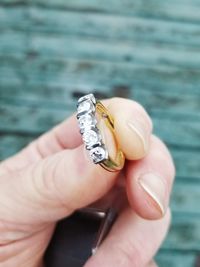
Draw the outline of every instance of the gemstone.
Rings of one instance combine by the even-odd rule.
[[[90,153],[90,156],[94,163],[98,163],[106,159],[107,159],[107,151],[103,148],[99,146],[100,147],[96,147],[90,150],[89,155]]]
[[[84,96],[80,98],[79,97],[78,103],[82,103],[80,102],[87,100],[90,100],[94,103],[92,104],[96,104],[96,100],[93,94],[89,94]]]
[[[86,114],[81,116],[80,116],[79,120],[78,118],[80,128],[82,129],[80,130],[84,130],[83,131],[91,127],[91,126],[95,126],[96,122],[96,121],[90,114]]]
[[[93,111],[94,107],[91,101],[87,100],[88,101],[84,101],[78,104],[78,113],[87,112]]]
[[[100,137],[98,133],[93,130],[86,130],[88,131],[84,132],[83,137],[84,143],[85,141],[86,146],[88,149],[95,145],[96,144],[98,144],[100,140]]]

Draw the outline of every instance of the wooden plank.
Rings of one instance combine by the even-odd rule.
[[[200,155],[199,150],[192,151],[190,150],[186,150],[178,148],[171,148],[170,150],[172,153],[174,160],[176,164],[176,170],[178,175],[183,178],[187,178],[191,180],[199,179],[200,177],[200,164],[199,166],[200,159]]]
[[[151,112],[150,110],[150,113],[153,117],[154,127],[155,133],[156,133],[167,142],[172,145],[177,145],[185,147],[189,146],[194,148],[199,149],[199,133],[200,135],[199,128],[199,120],[191,122],[185,117],[185,122],[184,119],[184,114],[177,116],[178,114],[173,113],[173,116],[169,116],[170,113],[167,113],[168,118],[165,117],[167,116],[160,117],[160,112],[156,113],[157,112]]]
[[[23,5],[27,2],[23,0],[2,0],[1,3],[3,5],[10,6],[15,5],[19,5],[23,4]]]
[[[1,7],[0,5],[0,32],[3,32],[10,29],[20,30],[22,29],[26,29],[28,24],[28,16],[27,18],[28,8],[19,6],[21,7],[15,5],[14,7]]]
[[[118,42],[110,40],[107,41],[103,40],[102,41],[95,39],[83,38],[68,36],[41,34],[32,33],[29,39],[29,49],[40,56],[47,57],[51,56],[58,57],[69,57],[83,59],[87,59],[103,61],[120,62],[139,63],[148,65],[163,64],[167,66],[180,66],[186,68],[199,68],[200,54],[200,49],[196,48],[192,50],[185,48],[184,49],[177,45],[177,46],[166,44],[159,45],[159,49],[155,45],[134,41],[129,42],[119,41]]]
[[[108,92],[109,85],[106,87],[99,86],[99,84],[95,85],[95,81],[90,84],[86,84],[82,85],[75,82],[70,85],[66,78],[66,84],[57,86],[55,85],[27,85],[26,82],[17,86],[16,83],[12,86],[0,85],[0,96],[10,103],[19,100],[37,104],[54,106],[59,104],[72,106],[75,105],[76,100],[75,96],[87,93],[93,91],[98,96],[108,98],[114,96],[121,96],[134,99],[142,104],[146,108],[149,110],[155,109],[166,110],[170,107],[170,111],[185,112],[185,108],[187,105],[187,112],[199,112],[200,108],[200,94],[196,94],[195,92],[187,90],[184,94],[180,94],[179,89],[173,88],[175,90],[159,90],[159,88],[154,87],[150,84],[143,82],[135,81],[133,86],[128,88],[123,86],[113,87]],[[8,76],[8,72],[4,75]],[[38,99],[38,94],[41,97]],[[48,98],[45,96],[48,95]]]
[[[199,216],[196,216],[194,214],[191,218],[189,214],[187,215],[188,214],[184,215],[174,215],[173,218],[172,225],[171,227],[167,238],[163,245],[163,248],[171,250],[175,250],[176,249],[184,251],[190,250],[193,251],[199,251],[200,249],[199,243],[200,237],[199,232],[200,234],[200,229]]]
[[[14,31],[8,30],[2,31],[1,29],[0,34],[0,54],[3,55],[7,55],[5,54],[17,56],[18,55],[24,55],[27,50],[27,35],[23,33],[21,33]]]
[[[162,1],[156,0],[149,0],[147,4],[146,1],[137,0],[133,1],[129,0],[119,0],[117,1],[113,0],[109,1],[109,6],[107,1],[105,0],[100,1],[96,0],[93,1],[87,0],[84,1],[80,0],[73,1],[73,0],[64,1],[66,0],[56,0],[58,1],[51,0],[47,1],[43,0],[30,0],[30,4],[37,4],[45,7],[59,8],[64,9],[62,8],[77,10],[84,12],[89,10],[92,11],[97,12],[116,13],[121,14],[141,16],[148,17],[153,17],[161,19],[186,21],[199,22],[200,7],[198,0],[182,0],[184,1],[178,0],[175,1],[171,0]],[[8,2],[8,0],[3,0],[3,2]]]
[[[180,45],[161,44],[157,45],[149,43],[145,43],[137,41],[124,41],[106,40],[108,41],[91,38],[87,38],[75,36],[51,35],[43,33],[33,33],[28,36],[26,33],[17,33],[11,31],[3,33],[0,37],[0,55],[23,53],[24,49],[29,54],[40,55],[41,57],[52,58],[66,58],[66,57],[83,59],[88,60],[93,60],[117,62],[126,63],[124,62],[133,63],[144,64],[148,66],[162,65],[176,67],[180,66],[186,68],[199,69],[200,53],[200,49],[199,47],[191,49],[181,47]]]
[[[1,85],[2,91],[1,89],[1,94],[3,94],[4,89],[6,85],[17,86],[19,86],[20,87],[25,80],[26,78],[24,72],[24,66],[25,62],[22,56],[18,57],[20,56],[14,55],[16,56],[8,57],[0,57],[0,63],[1,61],[0,68],[0,77]],[[1,46],[0,44],[0,48],[1,50]]]
[[[39,134],[45,131],[65,118],[69,116],[72,112],[66,107],[66,110],[60,110],[55,108],[50,110],[48,107],[39,108],[34,106],[22,106],[20,103],[15,106],[11,105],[6,105],[2,103],[0,105],[0,119],[1,123],[0,127],[0,131],[2,130],[8,132],[17,132],[15,131],[21,132]]]
[[[145,85],[157,91],[173,92],[190,94],[191,93],[200,94],[199,86],[200,82],[200,69],[190,70],[176,67],[171,67],[158,64],[154,66],[148,66],[144,64],[115,63],[95,60],[64,58],[51,58],[51,56],[44,58],[36,55],[18,56],[0,56],[1,65],[0,66],[2,75],[0,75],[1,86],[13,84],[11,81],[14,75],[19,79],[21,78],[21,82],[26,81],[30,84],[52,86],[54,85],[63,87],[68,85],[78,84],[83,87],[92,88],[100,88],[101,90],[120,86],[128,87],[130,91],[137,87],[141,88]]]
[[[187,267],[196,266],[193,264],[195,264],[198,253],[196,252],[189,251],[182,253],[183,252],[172,251],[160,250],[157,256],[156,255],[156,260],[158,264],[158,266],[163,267]]]
[[[68,12],[60,10],[59,11],[53,10],[34,8],[29,8],[30,22],[29,30],[40,32],[46,32],[84,36],[92,36],[96,38],[102,38],[107,40],[112,39],[119,41],[136,40],[139,42],[152,42],[180,44],[183,46],[190,45],[195,46],[199,46],[200,39],[199,38],[199,25],[191,24],[185,24],[184,28],[182,23],[167,21],[160,21],[159,24],[157,20],[148,18],[149,19],[134,17],[124,17],[109,15],[89,13],[72,12]]]
[[[187,112],[195,111],[198,112],[200,111],[200,95],[196,94],[192,91],[187,90],[184,94],[180,94],[179,90],[176,89],[176,87],[170,88],[173,90],[167,90],[167,88],[163,89],[156,88],[149,85],[142,84],[138,84],[138,86],[133,88],[131,91],[131,96],[139,102],[143,104],[147,109],[151,109],[154,107],[161,110],[167,110],[170,106],[170,110],[176,111],[185,111],[185,107],[187,106]],[[181,82],[180,80],[180,84],[181,86]]]
[[[198,176],[198,180],[191,180],[191,178],[189,175],[187,181],[186,179],[182,180],[179,176],[178,177],[179,173],[177,170],[177,179],[176,179],[171,200],[171,204],[172,210],[174,213],[174,217],[178,216],[178,220],[177,224],[183,223],[186,227],[188,223],[188,228],[190,228],[190,224],[196,223],[198,224],[197,229],[198,227],[198,231],[194,229],[193,230],[198,232],[200,227],[198,222],[199,218],[197,219],[194,218],[194,214],[196,217],[196,215],[200,216],[200,208],[198,202],[197,204],[197,199],[199,199],[200,195],[199,184],[199,180],[200,176]],[[172,236],[173,238],[177,230],[177,234],[181,235],[181,230],[182,232],[181,226],[179,232],[177,226],[176,228],[173,232]],[[182,216],[179,218],[180,213],[187,214],[186,217],[182,218]],[[198,235],[195,240],[200,240],[200,235]],[[182,246],[189,246],[189,242],[188,244],[182,244]],[[191,236],[190,241],[192,244],[192,239],[193,237]],[[174,219],[173,223],[176,223],[176,219]],[[196,232],[195,235],[197,235],[198,234]],[[184,236],[183,231],[182,234]],[[199,243],[198,241],[197,244]]]
[[[179,44],[182,46],[199,46],[200,39],[199,34],[199,26],[195,24],[185,24],[183,28],[182,23],[169,21],[162,21],[158,22],[156,19],[132,17],[124,17],[115,15],[103,14],[95,14],[91,12],[87,12],[83,13],[63,10],[44,9],[33,7],[0,7],[0,29],[5,30],[5,29],[22,30],[28,30],[30,32],[45,32],[69,35],[89,36],[101,39],[114,39],[115,41],[124,40],[135,40],[145,42],[153,42]]]

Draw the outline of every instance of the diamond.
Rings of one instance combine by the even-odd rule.
[[[81,130],[84,131],[89,128],[93,126],[95,126],[96,122],[96,121],[91,115],[87,114],[80,116],[78,120],[79,121],[79,125]]]
[[[89,149],[90,148],[96,144],[98,144],[100,140],[100,135],[99,137],[98,133],[93,130],[87,130],[83,135],[83,139],[85,143],[87,148]]]
[[[96,100],[93,94],[89,94],[84,96],[80,98],[79,97],[78,103],[82,103],[80,102],[87,100],[91,100],[93,104],[96,104]]]
[[[93,111],[94,107],[92,103],[90,102],[92,101],[86,100],[88,101],[84,101],[78,104],[78,113],[87,112]]]
[[[96,147],[92,149],[91,149],[89,153],[91,158],[92,159],[94,163],[98,163],[106,159],[107,159],[107,152],[104,148],[100,147]]]

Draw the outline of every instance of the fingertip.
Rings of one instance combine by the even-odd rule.
[[[152,123],[150,118],[144,108],[137,103],[131,100],[120,98],[114,98],[109,101],[108,108],[114,118],[114,124],[116,135],[118,141],[120,146],[124,153],[126,158],[130,160],[135,160],[143,158],[147,154],[149,150],[150,138],[152,130]]]
[[[141,120],[140,122],[136,120],[132,120],[124,118],[124,115],[120,114],[119,114],[115,121],[115,129],[118,141],[120,145],[120,146],[124,153],[126,158],[130,160],[137,160],[142,158],[148,153],[149,149],[149,141],[150,133],[143,129],[145,128],[141,126]]]
[[[170,196],[171,189],[175,172],[173,163],[170,155],[164,144],[157,138],[151,137],[151,144],[149,154],[143,159],[139,161],[129,161],[126,166],[127,188],[127,193],[129,201],[133,209],[142,217],[146,219],[153,219],[153,220],[162,218],[166,213],[169,204]]]
[[[128,179],[127,184],[127,193],[129,202],[131,206],[139,216],[145,219],[151,220],[155,220],[160,219],[165,215],[166,208],[167,207],[163,206],[163,201],[159,199],[159,198],[154,191],[144,184],[141,183],[140,178],[136,179]]]

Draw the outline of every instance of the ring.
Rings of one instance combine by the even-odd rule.
[[[124,166],[125,158],[123,153],[120,148],[116,138],[114,126],[114,120],[104,105],[100,101],[95,98],[93,94],[88,94],[78,99],[77,110],[77,117],[78,123],[84,144],[86,149],[89,153],[90,158],[92,159],[93,163],[101,165],[105,169],[112,172],[121,170]]]

